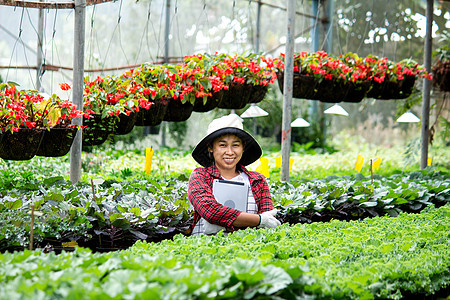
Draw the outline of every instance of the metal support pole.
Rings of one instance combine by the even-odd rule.
[[[37,46],[37,58],[36,79],[36,90],[41,91],[41,78],[42,74],[43,58],[43,43],[44,21],[44,11],[43,9],[39,9],[38,26],[38,30],[37,34],[38,39]],[[40,0],[41,2],[44,0]]]
[[[424,77],[423,86],[423,99],[422,114],[421,147],[421,153],[420,168],[424,170],[427,166],[428,156],[429,125],[430,96],[431,85],[431,81]],[[433,12],[433,0],[427,0],[426,15],[426,33],[424,51],[424,66],[429,73],[431,69],[432,41],[432,34]]]
[[[85,16],[86,0],[75,0],[74,19],[74,52],[73,75],[73,102],[79,110],[83,110],[83,97],[84,83],[83,79],[84,75],[84,58],[85,36]],[[82,130],[78,130],[71,147],[70,156],[71,161],[70,166],[70,181],[74,184],[81,180],[81,161],[82,139]],[[75,118],[72,123],[78,125],[84,124],[82,118]]]
[[[312,0],[311,4],[311,8],[312,14],[315,17],[311,19],[311,52],[315,52],[319,50],[319,39],[318,20],[319,10],[318,12],[319,4],[319,0]],[[318,111],[318,101],[311,100],[310,103],[310,117],[312,121],[313,119],[315,124],[319,122]]]
[[[326,38],[326,52],[330,54],[333,52],[333,28],[334,8],[335,8],[334,4],[334,0],[326,0],[327,7],[326,12],[326,17],[325,19],[329,22],[325,22],[324,31],[324,35]],[[323,133],[323,143],[326,144],[327,142],[327,137],[326,114],[324,114],[325,105],[322,101],[320,104],[320,127]]]
[[[293,80],[294,47],[295,25],[296,0],[287,0],[287,38],[285,56],[284,81],[283,92],[283,104],[282,127],[282,136],[281,143],[282,153],[281,176],[281,181],[289,181],[290,148],[291,146],[291,130],[292,108]]]
[[[170,26],[171,4],[171,0],[166,0],[165,21],[165,31],[164,48],[164,62],[166,65],[169,61],[169,49],[170,41],[169,43]],[[167,124],[164,120],[161,124],[161,146],[165,146],[166,144],[166,128]]]

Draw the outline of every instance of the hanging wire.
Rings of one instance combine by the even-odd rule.
[[[16,56],[16,62],[17,60],[17,52],[14,50],[16,50],[17,42],[20,41],[21,41],[21,35],[23,30],[22,27],[24,11],[24,8],[22,8],[21,18],[19,24],[19,32],[18,36],[15,41],[13,47],[11,54],[9,65],[10,67],[12,64],[12,60],[14,56],[14,53]],[[8,68],[6,74],[6,78],[5,80],[7,81],[9,74],[9,70]],[[17,70],[16,71],[17,73]]]
[[[150,1],[147,13],[147,18],[141,37],[139,43],[138,51],[137,51],[135,63],[136,64],[138,63],[140,54],[144,40],[144,38],[148,36],[148,29],[151,13],[151,1]],[[150,54],[149,52],[149,56],[151,56]],[[149,49],[149,47],[146,48]]]
[[[43,15],[44,21],[43,25],[42,40],[43,49],[42,50],[42,64],[44,65],[46,64],[47,56],[47,47],[44,47],[44,41],[47,41],[46,32],[45,28],[47,28],[47,18],[50,11],[48,8],[46,11],[46,14]],[[45,88],[43,86],[43,79],[42,81],[45,71],[43,70],[41,70],[41,74],[39,74],[39,80],[41,85],[41,89],[45,92]]]
[[[209,18],[208,16],[209,14],[207,12],[207,8],[206,1],[204,0],[203,11],[205,16],[206,28],[210,28]],[[211,50],[211,46],[209,42],[207,48],[208,50],[206,51],[210,52]],[[196,36],[197,31],[195,34],[195,38]]]
[[[52,47],[52,64],[54,64],[54,58],[56,58],[58,65],[63,65],[61,64],[61,60],[60,58],[57,44],[55,42],[55,37],[56,33],[57,23],[58,10],[56,8],[55,13],[55,15],[53,23],[52,34],[52,43],[51,41]],[[55,72],[51,72],[51,79],[52,77],[51,84],[51,90],[53,91],[54,88]]]
[[[161,35],[163,20],[164,12],[165,8],[164,5],[161,5],[161,10],[159,26],[158,34],[154,36],[157,36],[156,43],[157,41],[157,57],[162,55],[161,54],[160,52],[161,50]]]
[[[178,21],[178,0],[175,1],[174,15],[172,19],[176,20],[175,21],[177,32],[177,38],[179,46],[181,56],[183,56],[183,49],[182,44],[180,38],[181,34],[180,36],[179,27],[180,27]]]
[[[102,64],[104,65],[109,53],[109,51],[111,47],[113,39],[114,36],[119,27],[121,18],[121,14],[122,0],[121,0],[118,14],[118,18],[117,23],[115,26],[113,31],[106,51],[104,60]],[[122,47],[122,45],[119,46]]]
[[[157,46],[156,56],[158,56],[159,50],[160,49],[159,36],[156,31],[153,23],[151,20],[151,13],[150,15],[151,10],[152,0],[150,0],[148,14],[148,21],[150,22],[153,32],[154,38],[155,36],[155,42]],[[147,49],[151,49],[150,41],[147,34],[146,38],[147,48]],[[152,56],[149,50],[149,57],[153,57]],[[160,24],[160,28],[159,33],[161,30],[161,21]]]
[[[256,24],[255,27],[252,21],[252,1],[250,0],[248,0],[248,10],[247,8],[248,16],[248,26],[250,30],[250,43],[252,46],[253,50],[255,50],[256,40]]]
[[[371,26],[374,25],[374,20],[373,22],[374,15],[372,14],[371,18],[372,18],[370,22],[370,29],[373,30],[375,29]],[[374,53],[374,47],[375,39],[371,44],[371,53]],[[375,0],[372,0],[372,12],[374,11],[375,7]]]
[[[121,30],[120,22],[122,17],[121,15],[122,7],[123,0],[121,0],[120,3],[119,13],[118,22],[118,32],[119,44],[123,54],[127,63],[128,64],[129,64],[129,60],[126,54],[126,52],[123,47],[122,41]]]
[[[370,22],[366,22],[368,21],[364,22],[366,23],[365,29],[360,42],[356,51],[358,53],[362,46],[365,40],[365,37],[368,31],[369,25],[370,27]],[[367,12],[366,14],[366,19],[367,17]]]
[[[206,0],[203,0],[202,10],[200,14],[197,19],[196,23],[194,25],[195,30],[193,34],[194,41],[196,41],[196,38],[199,31],[201,27],[200,24],[200,22],[204,17],[205,21],[205,26],[208,30],[210,27],[209,20],[207,11],[207,7]],[[208,43],[206,52],[211,52],[210,43]],[[194,52],[195,43],[192,43],[193,46],[192,47],[189,52],[190,53]]]
[[[32,28],[38,37],[38,39],[40,38],[39,33],[35,27],[32,20],[29,12],[27,8],[26,10],[28,18],[28,19]],[[42,72],[37,76],[42,86],[42,82],[41,79],[43,74]],[[31,80],[32,83],[34,88],[37,89],[36,84],[34,80]],[[25,58],[28,66],[28,59],[26,54],[24,50]],[[32,79],[31,70],[32,69],[28,69],[29,74]],[[36,66],[36,72],[39,72],[39,66]],[[41,42],[41,45],[43,45],[43,41],[39,41]],[[36,54],[37,55],[38,55],[37,51]],[[40,49],[37,50],[40,51]]]

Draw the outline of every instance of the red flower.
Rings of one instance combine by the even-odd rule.
[[[61,83],[59,84],[61,89],[65,91],[67,91],[71,89],[70,85],[66,83]]]

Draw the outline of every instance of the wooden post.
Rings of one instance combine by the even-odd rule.
[[[423,93],[422,116],[421,145],[421,154],[420,167],[423,171],[427,166],[428,156],[429,124],[430,96],[431,85],[431,81],[425,77],[423,80]],[[426,34],[424,48],[424,66],[429,73],[431,70],[432,42],[432,34],[433,12],[433,0],[427,0],[426,15]]]
[[[73,102],[79,110],[83,110],[84,70],[84,57],[85,35],[85,16],[86,0],[75,0],[74,40],[74,58],[73,81]],[[81,161],[82,139],[82,130],[78,130],[73,142],[70,153],[71,164],[70,165],[70,181],[74,184],[81,180]],[[73,124],[80,125],[84,124],[82,118],[77,118],[73,120]]]
[[[292,103],[293,85],[294,42],[295,30],[295,10],[296,12],[295,0],[287,0],[287,38],[285,56],[284,81],[283,92],[283,105],[281,146],[282,150],[281,181],[289,181],[289,168],[290,158],[291,136]]]

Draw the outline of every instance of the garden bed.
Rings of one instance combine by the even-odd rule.
[[[14,297],[34,299],[56,297],[64,299],[82,297],[88,299],[101,298],[204,299],[252,299],[256,298],[275,299],[292,299],[296,297],[312,299],[403,299],[407,297],[433,299],[439,295],[447,296],[450,274],[450,253],[448,247],[448,232],[450,216],[450,207],[446,205],[440,208],[431,207],[419,214],[401,213],[397,218],[383,217],[347,222],[337,221],[322,223],[289,225],[285,224],[275,229],[261,230],[250,229],[239,231],[227,237],[220,233],[216,236],[184,237],[178,234],[174,239],[155,243],[138,242],[128,250],[93,255],[89,250],[80,248],[73,252],[63,252],[59,255],[34,251],[0,254],[0,277],[3,283],[0,298],[7,299]]]

